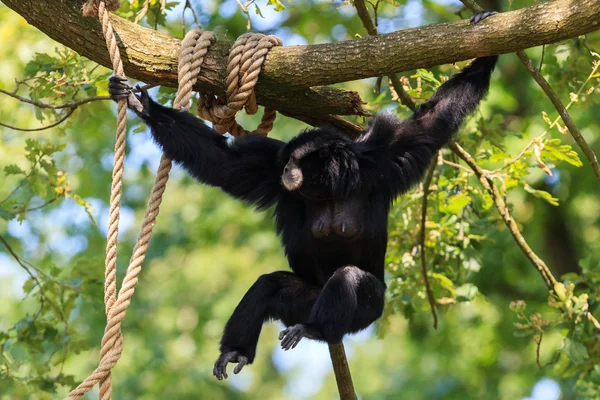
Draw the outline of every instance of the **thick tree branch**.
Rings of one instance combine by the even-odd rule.
[[[360,98],[356,93],[335,89],[325,90],[317,86],[383,75],[482,56],[511,52],[584,34],[600,27],[600,0],[556,0],[515,11],[497,15],[474,27],[466,21],[433,25],[336,43],[304,46],[287,46],[274,48],[268,56],[257,89],[258,103],[284,111],[312,116],[331,114],[339,115],[364,114]],[[38,0],[3,0],[4,4],[23,16],[32,24],[56,40],[97,62],[106,66],[110,65],[99,25],[95,19],[81,17],[81,1],[47,0],[42,6]],[[176,86],[179,40],[134,24],[113,15],[112,22],[121,41],[122,55],[127,75],[149,83]],[[231,42],[219,41],[209,51],[196,89],[218,94],[223,94],[227,55]]]

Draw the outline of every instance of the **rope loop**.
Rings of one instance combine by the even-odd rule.
[[[230,51],[228,62],[226,86],[226,99],[201,94],[201,100],[198,104],[198,112],[201,117],[212,122],[215,130],[221,133],[229,132],[234,136],[239,136],[248,133],[235,120],[235,116],[243,107],[249,115],[256,114],[258,107],[254,89],[269,50],[273,47],[282,45],[281,40],[275,36],[258,33],[247,33],[240,36],[234,43]],[[273,109],[265,108],[261,122],[254,132],[266,135],[272,128],[277,113]]]

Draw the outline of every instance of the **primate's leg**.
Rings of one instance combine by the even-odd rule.
[[[367,327],[382,314],[384,302],[385,284],[380,280],[370,273],[354,266],[347,266],[337,270],[327,282],[312,309],[308,322],[297,324],[288,328],[281,332],[280,338],[283,349],[288,350],[295,347],[303,337],[334,343],[339,342],[346,333],[357,332]]]
[[[312,308],[321,291],[320,287],[310,285],[295,274],[285,271],[281,271],[261,276],[251,287],[237,306],[225,327],[220,346],[221,355],[215,363],[213,374],[220,380],[227,377],[226,366],[229,362],[238,363],[234,370],[236,374],[240,372],[244,365],[252,363],[255,357],[257,343],[259,338],[263,322],[270,319],[278,319],[288,326],[308,320]]]

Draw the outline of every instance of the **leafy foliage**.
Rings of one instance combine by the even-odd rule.
[[[457,140],[473,157],[506,202],[524,237],[560,278],[551,295],[510,234],[493,199],[470,168],[447,148],[439,155],[423,210],[423,186],[398,199],[390,215],[387,263],[388,296],[385,314],[376,327],[377,336],[350,343],[350,362],[359,394],[365,399],[463,399],[467,398],[512,399],[527,397],[542,376],[560,382],[563,398],[592,399],[600,397],[600,331],[589,316],[600,316],[600,213],[597,184],[553,107],[512,56],[503,56],[486,102],[462,130]],[[15,88],[18,95],[52,107],[35,107],[1,95],[0,122],[28,128],[55,122],[75,111],[65,122],[47,131],[30,133],[0,130],[0,167],[3,175],[0,197],[0,399],[60,399],[95,367],[104,324],[102,285],[106,219],[114,130],[114,108],[107,102],[90,102],[75,109],[56,107],[106,93],[107,70],[64,48],[26,25],[4,6],[0,6],[0,44],[0,55],[9,72],[0,76],[0,87]],[[256,362],[231,384],[216,383],[209,375],[223,324],[251,282],[263,273],[285,268],[285,260],[268,215],[259,214],[213,189],[200,186],[175,169],[163,206],[138,289],[125,321],[125,352],[114,377],[114,398],[194,398],[229,399],[333,398],[336,392],[325,347],[299,351],[313,358],[294,365],[294,356],[273,351],[276,327],[265,325]],[[365,34],[351,3],[272,1],[222,2],[123,0],[119,16],[181,36],[181,20],[192,24],[192,17],[220,35],[234,38],[252,26],[301,43],[342,40]],[[597,33],[544,47],[541,70],[597,153],[600,109],[599,37]],[[122,273],[144,209],[158,156],[139,134],[129,138],[120,235],[119,269]],[[417,104],[427,99],[459,66],[442,66],[427,70],[409,71],[399,79],[404,90]],[[373,112],[384,110],[407,116],[410,112],[384,78],[380,89],[373,92],[374,81],[344,83],[345,87],[359,91]],[[369,11],[376,13],[381,33],[415,24],[407,1],[368,2]],[[454,9],[439,3],[424,1],[419,23],[454,20]],[[433,331],[422,270],[423,256],[438,313],[439,331]],[[285,140],[304,126],[290,118],[277,118],[274,135]],[[156,96],[163,104],[173,99],[173,90],[161,89]],[[427,214],[423,247],[420,242],[421,216]],[[537,61],[542,60],[542,48],[530,51]],[[143,132],[146,127],[132,121],[132,131]],[[242,124],[256,125],[252,117],[242,117]],[[22,55],[36,42],[35,51]]]

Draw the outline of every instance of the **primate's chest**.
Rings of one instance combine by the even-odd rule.
[[[360,207],[362,203],[358,198],[349,198],[342,201],[334,201],[312,202],[305,204],[306,212],[305,229],[309,229],[312,239],[317,240],[324,240],[333,239],[334,243],[339,241],[335,239],[342,239],[342,244],[344,243],[343,239],[348,239],[355,238],[361,235],[363,231],[365,210]]]

